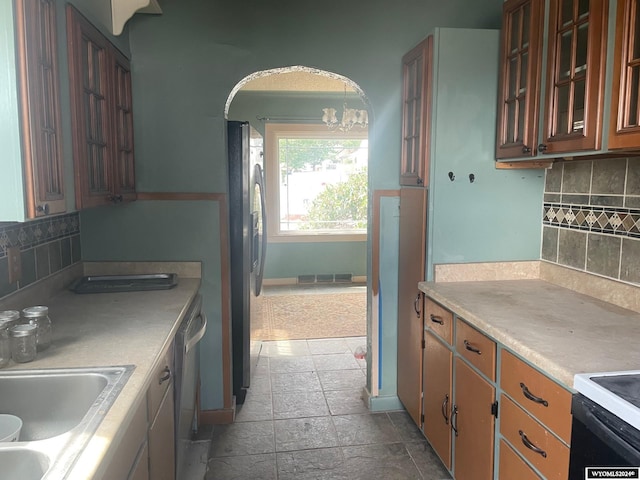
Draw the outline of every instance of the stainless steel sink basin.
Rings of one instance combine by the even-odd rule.
[[[119,394],[134,368],[133,366],[24,370],[8,370],[0,373],[0,413],[8,413],[19,416],[24,421],[19,441],[14,443],[0,443],[0,480],[5,478],[36,479],[63,479]],[[7,476],[5,466],[24,470],[14,470],[25,474]]]
[[[0,450],[0,465],[3,465],[0,469],[0,480],[39,480],[43,477],[49,466],[49,460],[47,456],[39,452],[23,448],[8,448]]]

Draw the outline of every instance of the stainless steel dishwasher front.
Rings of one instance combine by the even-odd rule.
[[[207,321],[202,309],[202,297],[198,294],[191,304],[179,328],[175,338],[175,429],[176,467],[176,480],[184,480],[188,451],[192,438],[198,427],[196,396],[197,387],[199,379],[199,351],[198,344],[206,330]]]

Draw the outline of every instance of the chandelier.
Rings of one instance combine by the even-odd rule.
[[[328,107],[322,109],[324,113],[321,120],[327,125],[329,129],[337,129],[344,132],[351,130],[356,125],[361,128],[366,128],[368,125],[368,114],[367,110],[361,109],[348,108],[346,100],[346,87],[345,90],[345,99],[343,105],[343,109],[340,120],[338,122],[337,111],[335,108]]]

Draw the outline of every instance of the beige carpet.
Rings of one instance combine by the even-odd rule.
[[[256,332],[257,336],[263,340],[281,340],[366,336],[366,291],[356,293],[339,293],[268,295],[263,297],[263,307],[264,323],[260,331]]]

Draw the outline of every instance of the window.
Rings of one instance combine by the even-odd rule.
[[[362,241],[366,239],[367,216],[367,187],[368,139],[367,131],[358,129],[347,132],[333,132],[323,125],[266,124],[266,167],[268,222],[268,233],[270,241]]]

